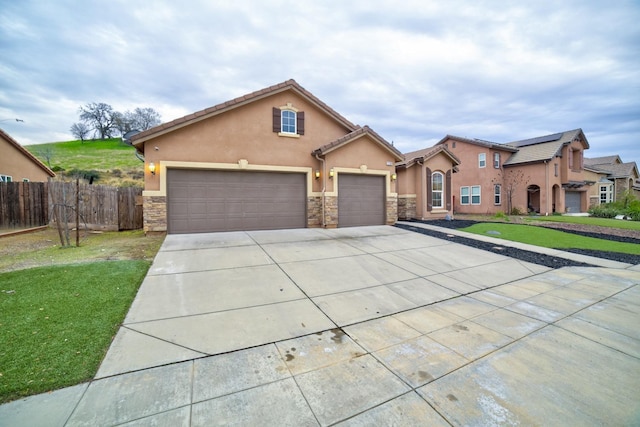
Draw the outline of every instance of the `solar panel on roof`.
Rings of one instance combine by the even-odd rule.
[[[520,147],[531,145],[548,142],[555,141],[561,138],[564,132],[559,133],[553,134],[545,136],[538,137],[526,140],[513,142],[509,145],[514,145]]]

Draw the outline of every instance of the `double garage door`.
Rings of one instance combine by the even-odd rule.
[[[298,173],[250,172],[175,169],[168,169],[167,174],[167,202],[168,232],[173,234],[226,231],[304,228],[307,224],[306,191],[306,175]],[[340,174],[338,193],[338,223],[339,227],[385,224],[385,177]]]
[[[295,173],[244,172],[170,169],[167,172],[167,199],[168,233],[193,233],[204,232],[298,228],[306,227],[306,178],[304,174]]]

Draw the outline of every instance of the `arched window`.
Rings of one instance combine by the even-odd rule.
[[[286,133],[297,134],[296,127],[296,112],[289,110],[282,110],[281,115],[281,132]]]
[[[443,204],[444,200],[443,196],[444,192],[444,178],[442,173],[438,172],[434,172],[432,175],[432,183],[431,187],[432,195],[432,204],[433,208],[443,208],[444,206]]]

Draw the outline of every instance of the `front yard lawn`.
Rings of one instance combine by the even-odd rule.
[[[151,263],[147,260],[123,260],[119,261],[104,261],[43,267],[0,273],[0,403],[39,393],[77,384],[93,378]]]
[[[482,235],[489,235],[507,240],[530,244],[543,247],[561,249],[569,249],[571,248],[623,253],[636,255],[640,255],[640,245],[632,243],[625,243],[577,235],[543,227],[493,222],[494,223],[478,223],[460,230]],[[494,231],[501,233],[498,236],[487,232]],[[624,223],[629,223],[632,221],[617,221]]]
[[[525,221],[535,222],[536,221],[543,221],[560,222],[605,227],[632,230],[640,230],[640,221],[616,220],[618,219],[603,218],[580,216],[560,216],[552,215],[550,216],[541,216],[525,217]]]

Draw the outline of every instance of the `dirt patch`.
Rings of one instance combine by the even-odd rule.
[[[0,237],[0,273],[34,267],[63,264],[70,264],[106,260],[152,260],[159,249],[164,239],[163,235],[145,236],[143,230],[115,232],[90,232],[81,234],[80,247],[74,246],[63,248],[60,243],[59,237],[56,229],[48,228],[43,230],[22,234]],[[72,244],[75,244],[75,236],[72,236]]]

